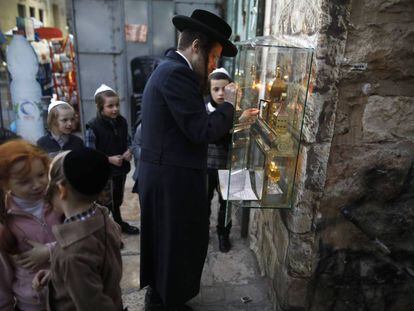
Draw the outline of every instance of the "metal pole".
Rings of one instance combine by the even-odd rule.
[[[4,127],[3,113],[1,94],[1,88],[0,90],[0,121],[1,129],[5,128]],[[5,59],[5,57],[3,51],[0,46],[0,60],[2,63]],[[6,77],[7,75],[9,73],[6,73]]]

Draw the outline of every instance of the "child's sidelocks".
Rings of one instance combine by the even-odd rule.
[[[108,118],[115,119],[119,116],[119,98],[117,94],[113,89],[103,83],[95,92],[95,100],[97,107],[98,112],[103,116]]]
[[[52,228],[57,240],[57,245],[53,254],[50,273],[43,271],[37,274],[32,284],[36,288],[43,287],[50,277],[49,286],[48,308],[52,310],[84,310],[86,305],[88,310],[122,310],[122,306],[120,282],[122,275],[122,261],[120,252],[121,236],[119,228],[108,215],[108,210],[104,207],[94,203],[109,178],[110,170],[109,163],[106,156],[99,151],[87,148],[83,148],[57,156],[51,164],[48,196],[52,202],[54,207],[63,211],[65,218],[64,224]]]

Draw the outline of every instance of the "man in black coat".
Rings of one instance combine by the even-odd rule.
[[[174,16],[173,21],[176,28],[181,31],[177,51],[172,50],[167,53],[167,59],[156,68],[146,85],[143,96],[142,117],[142,144],[139,182],[141,213],[141,258],[140,283],[141,287],[149,286],[146,297],[146,310],[193,310],[184,303],[198,294],[203,266],[207,252],[209,232],[209,223],[206,176],[207,150],[208,143],[216,141],[231,130],[233,120],[236,89],[234,84],[228,85],[225,90],[226,102],[210,115],[206,113],[202,92],[210,72],[215,69],[218,58],[222,55],[231,57],[237,55],[237,49],[228,39],[231,34],[231,27],[219,17],[207,11],[195,10],[191,16]]]

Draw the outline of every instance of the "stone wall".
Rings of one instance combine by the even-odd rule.
[[[341,62],[345,48],[350,5],[348,1],[320,1],[314,0],[312,8],[306,8],[304,1],[273,1],[272,8],[278,22],[272,29],[272,34],[283,34],[294,35],[315,42],[317,46],[314,57],[313,92],[308,101],[305,119],[305,125],[299,163],[300,179],[295,204],[291,210],[253,210],[250,225],[250,238],[252,250],[256,253],[262,272],[272,279],[270,291],[274,304],[274,310],[305,310],[309,304],[309,290],[314,270],[317,253],[316,240],[316,224],[325,185],[326,172],[334,130],[335,112],[338,100],[338,85]],[[307,10],[305,15],[300,15],[301,7]],[[306,23],[305,27],[300,27],[300,22]]]
[[[344,60],[341,65],[341,78],[339,84],[339,100],[336,112],[335,130],[331,148],[324,193],[318,212],[317,233],[318,257],[308,293],[310,310],[411,310],[414,302],[414,127],[414,2],[410,0],[388,0],[382,1],[365,0],[353,1]]]
[[[414,0],[326,0],[296,1],[272,0],[271,34],[293,35],[315,43],[313,90],[307,105],[299,166],[300,177],[295,203],[291,210],[251,210],[250,233],[250,246],[257,256],[262,273],[272,280],[269,290],[276,310],[411,310],[414,302],[414,63]]]

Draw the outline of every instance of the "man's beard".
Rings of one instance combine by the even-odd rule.
[[[203,56],[204,60],[204,69],[202,73],[201,70],[199,70],[198,66],[193,66],[195,70],[196,76],[197,74],[199,84],[200,86],[200,90],[202,94],[206,95],[208,90],[207,88],[208,84],[208,58],[204,57]]]

